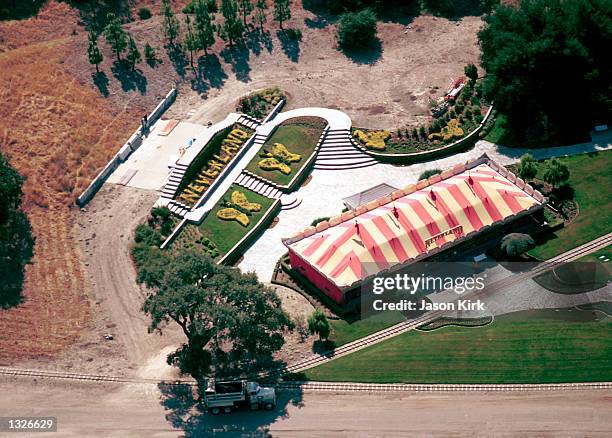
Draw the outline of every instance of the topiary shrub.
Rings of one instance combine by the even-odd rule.
[[[535,243],[533,239],[530,235],[526,234],[518,233],[510,233],[502,238],[500,247],[503,252],[510,257],[517,257],[523,254],[531,249],[535,247]]]

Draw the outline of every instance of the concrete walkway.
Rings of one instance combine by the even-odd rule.
[[[304,187],[300,188],[298,193],[304,199],[297,208],[280,212],[278,225],[264,233],[244,255],[244,259],[238,266],[244,271],[254,271],[261,281],[270,281],[275,264],[286,249],[281,242],[281,238],[288,237],[304,229],[316,218],[333,216],[339,214],[343,208],[342,199],[378,184],[385,183],[398,187],[402,187],[415,182],[423,171],[436,168],[446,169],[486,153],[499,164],[506,165],[517,162],[524,153],[529,152],[538,160],[555,156],[573,155],[612,149],[612,133],[594,135],[594,142],[564,147],[537,149],[513,149],[496,145],[487,141],[480,141],[469,151],[433,161],[406,166],[397,166],[379,163],[367,168],[332,171],[313,170],[311,181]]]

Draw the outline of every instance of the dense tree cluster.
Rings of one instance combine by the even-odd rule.
[[[0,308],[13,306],[21,302],[21,292],[24,276],[25,265],[29,262],[32,256],[34,243],[29,222],[24,212],[20,210],[23,179],[16,170],[12,168],[2,155],[0,155]]]
[[[482,65],[487,73],[484,86],[486,94],[494,101],[498,111],[507,117],[509,132],[518,140],[538,141],[548,139],[572,140],[583,136],[598,122],[609,122],[612,116],[612,63],[609,58],[612,45],[612,3],[608,0],[523,0],[517,8],[509,6],[498,6],[493,13],[485,17],[486,26],[478,33],[482,51]]]

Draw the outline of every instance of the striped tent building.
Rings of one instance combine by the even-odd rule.
[[[500,232],[516,223],[518,219],[542,210],[546,199],[524,181],[484,155],[477,160],[473,160],[399,190],[321,223],[283,241],[288,250],[291,267],[337,303],[345,304],[358,296],[358,288],[363,280],[380,272],[422,260],[467,240],[494,230]]]

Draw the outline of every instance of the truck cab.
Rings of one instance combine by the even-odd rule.
[[[270,387],[262,387],[256,382],[249,382],[245,380],[231,381],[222,381],[208,380],[207,387],[204,397],[205,404],[211,414],[216,415],[222,412],[229,413],[234,409],[243,406],[247,406],[252,410],[262,409],[267,410],[272,410],[276,405],[276,398],[275,389]]]

